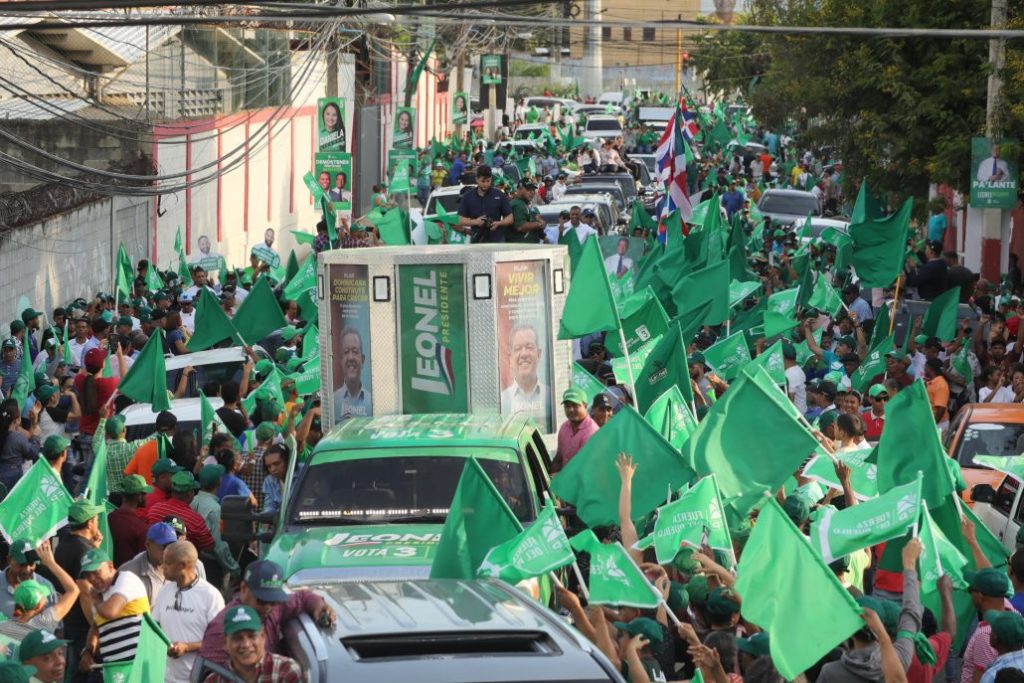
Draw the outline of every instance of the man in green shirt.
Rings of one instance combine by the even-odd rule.
[[[510,202],[513,220],[512,226],[506,228],[505,241],[511,243],[538,243],[541,239],[545,224],[536,211],[530,206],[534,197],[536,186],[532,181],[522,180],[514,197]]]

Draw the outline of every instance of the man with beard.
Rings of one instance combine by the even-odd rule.
[[[346,328],[341,334],[341,347],[343,382],[342,386],[335,392],[334,401],[336,421],[349,417],[368,416],[372,414],[372,403],[369,389],[362,385],[362,371],[365,360],[360,333],[353,328]]]
[[[525,413],[542,425],[547,423],[547,405],[548,387],[539,381],[538,368],[542,354],[536,329],[530,325],[520,325],[511,332],[509,344],[510,371],[514,381],[501,392],[501,410],[503,414],[509,415],[521,412]]]
[[[562,402],[567,420],[560,426],[557,436],[557,446],[556,455],[552,464],[554,472],[563,469],[597,431],[599,427],[592,417],[587,412],[587,401],[585,393],[580,388],[572,387],[564,392]]]

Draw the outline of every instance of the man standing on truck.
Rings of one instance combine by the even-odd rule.
[[[538,368],[542,354],[539,344],[539,337],[535,328],[528,324],[520,324],[512,331],[509,341],[509,351],[510,373],[513,378],[512,383],[501,392],[501,409],[503,414],[509,415],[521,412],[525,413],[542,425],[547,425],[547,405],[548,387],[539,381]]]
[[[512,211],[508,200],[503,193],[492,187],[493,180],[491,167],[481,163],[476,172],[476,189],[467,191],[462,194],[458,210],[459,224],[452,227],[458,232],[471,235],[471,243],[504,242],[504,229],[513,223]]]
[[[365,358],[361,336],[356,329],[349,327],[342,330],[341,343],[342,366],[344,382],[334,395],[335,421],[350,417],[368,416],[372,414],[372,402],[369,390],[363,385],[362,374]]]

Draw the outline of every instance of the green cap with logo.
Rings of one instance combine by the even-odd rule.
[[[146,479],[141,475],[133,474],[127,476],[122,480],[121,485],[120,492],[124,494],[139,494],[152,492],[153,487],[147,484]]]
[[[755,657],[765,656],[770,654],[769,641],[768,633],[758,632],[746,638],[737,638],[736,644],[739,650]]]
[[[181,492],[193,491],[198,487],[198,483],[195,479],[191,472],[185,471],[179,471],[174,474],[171,479],[171,485],[172,491]]]
[[[105,564],[112,561],[105,552],[99,549],[92,549],[83,554],[78,577],[82,577],[83,575],[97,570]]]
[[[571,387],[564,392],[562,396],[562,403],[571,403],[585,405],[588,403],[586,395],[584,391],[576,387]]]
[[[174,461],[169,458],[163,457],[165,458],[158,458],[152,467],[151,472],[154,478],[160,475],[167,473],[175,474],[181,471],[181,467],[177,465]]]
[[[662,642],[664,636],[662,628],[657,622],[652,619],[645,617],[640,617],[628,622],[612,622],[616,628],[625,632],[632,636],[641,635],[651,642]]]
[[[22,640],[18,648],[18,658],[23,662],[38,656],[47,654],[67,645],[70,641],[57,638],[54,634],[45,630],[36,630],[27,634]]]
[[[95,505],[85,500],[75,500],[69,508],[68,515],[69,522],[73,524],[83,524],[105,511],[105,507],[100,505]]]
[[[227,612],[224,619],[224,633],[229,636],[244,631],[260,631],[262,628],[262,622],[257,612],[250,607],[243,605],[230,608]]]
[[[13,594],[15,605],[25,611],[31,610],[38,606],[41,601],[49,597],[51,593],[50,589],[35,579],[29,579],[19,583]]]
[[[869,388],[868,392],[868,396],[872,398],[876,398],[881,395],[888,393],[888,389],[882,384],[874,384]]]
[[[51,384],[44,384],[35,389],[34,394],[41,405],[45,406],[51,399],[59,391],[57,387]]]
[[[740,605],[736,598],[735,592],[731,589],[720,586],[713,589],[708,595],[705,608],[710,615],[721,618],[725,618],[740,611]]]
[[[22,538],[14,540],[11,545],[8,556],[20,565],[24,565],[37,563],[39,559],[35,546],[30,540]]]

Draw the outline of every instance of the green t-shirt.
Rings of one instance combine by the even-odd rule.
[[[506,242],[515,243],[534,243],[538,241],[537,235],[535,231],[525,232],[519,232],[515,229],[531,220],[530,209],[524,200],[517,197],[513,199],[509,202],[512,210],[513,222],[512,226],[506,229]]]

